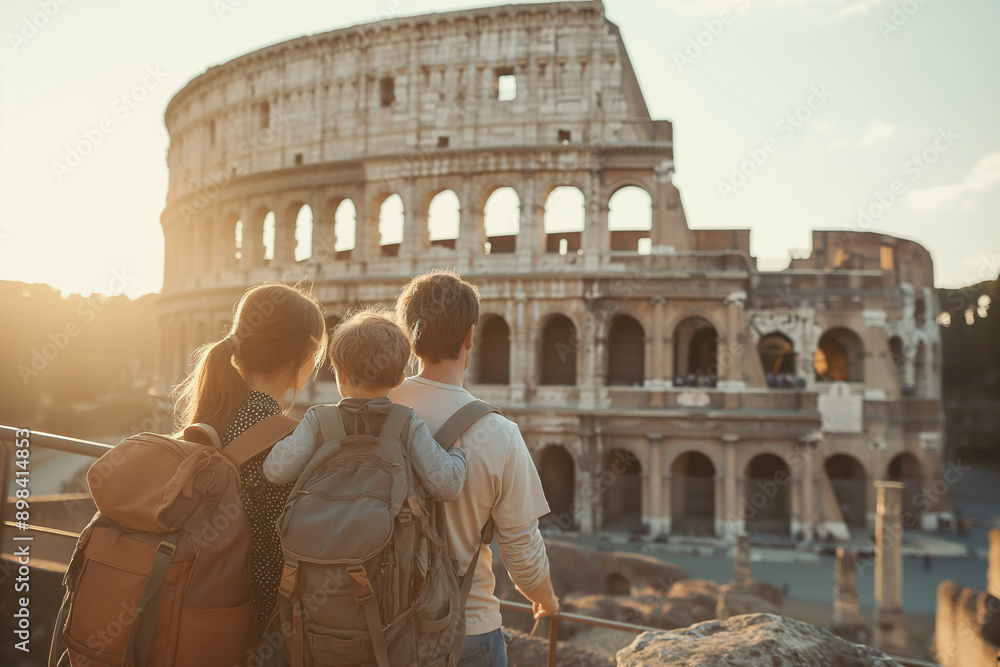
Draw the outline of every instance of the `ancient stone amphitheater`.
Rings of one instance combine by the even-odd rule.
[[[759,271],[749,251],[749,230],[690,229],[675,185],[672,123],[651,118],[618,27],[607,20],[600,1],[505,6],[412,17],[383,16],[373,23],[284,41],[210,68],[178,91],[168,107],[170,194],[161,220],[167,247],[161,311],[161,391],[179,380],[198,346],[221,335],[242,290],[261,281],[312,278],[332,324],[358,304],[391,303],[409,277],[439,267],[453,268],[481,287],[484,307],[466,386],[518,422],[541,473],[552,509],[550,530],[610,530],[724,536],[743,529],[779,540],[869,533],[875,510],[874,479],[898,479],[906,485],[904,521],[932,526],[949,515],[941,461],[940,354],[931,258],[917,243],[873,233],[816,230],[811,255],[778,272]],[[323,374],[309,388],[305,403],[337,401],[336,386]]]

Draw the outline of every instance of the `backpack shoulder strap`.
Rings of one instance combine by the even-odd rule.
[[[391,437],[397,439],[402,443],[405,442],[404,432],[408,436],[408,429],[410,422],[410,415],[412,411],[409,407],[399,404],[394,404],[381,429],[380,437]]]
[[[284,414],[278,414],[266,418],[250,427],[223,449],[222,453],[234,463],[238,469],[249,460],[292,432],[300,421]]]
[[[341,440],[346,437],[346,431],[339,407],[335,405],[320,406],[316,408],[316,413],[319,419],[322,440],[319,444],[336,440]]]
[[[453,414],[437,431],[434,435],[434,439],[445,449],[449,449],[461,434],[475,423],[481,417],[489,413],[503,414],[498,408],[482,400],[477,399],[465,405]]]

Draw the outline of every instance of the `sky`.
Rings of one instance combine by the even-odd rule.
[[[931,250],[938,287],[958,287],[996,277],[1000,271],[1000,44],[1000,3],[987,0],[605,0],[607,16],[620,27],[652,116],[674,122],[676,180],[691,228],[750,228],[751,250],[764,270],[779,270],[810,251],[812,229],[874,231],[914,240]],[[493,4],[454,0],[356,0],[350,3],[310,0],[176,0],[170,3],[140,3],[121,0],[4,0],[0,14],[0,279],[50,283],[65,293],[123,292],[131,296],[158,291],[162,285],[163,239],[159,221],[167,191],[165,108],[173,94],[210,66],[275,42],[375,20],[389,13],[404,16]],[[86,156],[69,154],[80,143],[95,145]]]

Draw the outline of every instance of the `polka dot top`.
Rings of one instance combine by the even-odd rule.
[[[269,448],[245,463],[240,469],[244,507],[250,521],[252,534],[250,564],[252,605],[257,613],[258,636],[263,632],[275,604],[283,563],[280,540],[275,524],[279,515],[294,484],[274,485],[267,481],[262,472],[263,462],[269,452]],[[258,391],[250,391],[236,418],[222,439],[223,446],[228,445],[251,426],[264,419],[282,412],[280,404],[271,396]]]

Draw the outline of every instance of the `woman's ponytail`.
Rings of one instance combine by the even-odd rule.
[[[235,365],[239,363],[240,341],[231,333],[226,338],[202,346],[196,353],[197,361],[194,370],[176,390],[177,414],[181,431],[187,425],[195,423],[206,423],[214,427],[222,438],[229,424],[233,421],[249,390],[248,384]]]
[[[193,423],[206,423],[214,427],[222,438],[236,417],[250,390],[246,378],[255,376],[274,377],[287,381],[287,388],[293,388],[297,371],[311,358],[320,361],[325,353],[327,334],[321,306],[313,293],[301,285],[291,286],[278,283],[266,283],[248,289],[235,308],[230,333],[220,340],[204,345],[196,351],[196,367],[174,391],[179,431]]]

